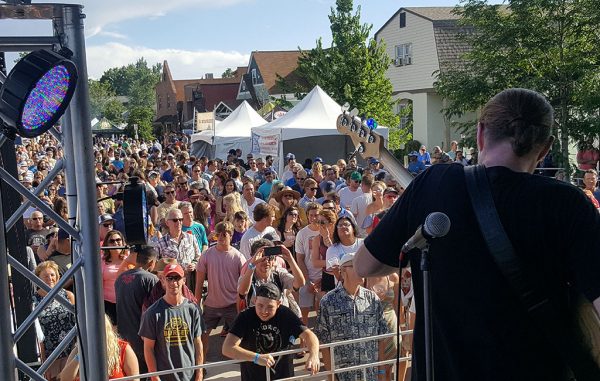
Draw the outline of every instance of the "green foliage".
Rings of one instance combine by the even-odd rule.
[[[227,68],[222,74],[221,77],[224,78],[234,78],[234,72],[231,68]]]
[[[121,104],[122,110],[129,112],[126,131],[129,136],[135,137],[134,124],[138,125],[138,137],[146,139],[153,138],[152,122],[155,118],[154,110],[155,98],[155,86],[159,82],[162,68],[162,65],[158,63],[149,68],[147,61],[142,57],[136,63],[118,68],[112,68],[106,71],[100,79],[98,87],[98,92],[106,91],[110,94],[114,94],[127,97],[128,101],[126,107],[115,99],[106,102],[110,109],[106,112],[104,116],[110,119],[107,115],[115,115],[119,111],[117,103]]]
[[[497,92],[510,87],[521,87],[533,89],[545,95],[554,107],[556,120],[555,134],[559,136],[555,149],[561,153],[560,163],[568,169],[568,152],[569,138],[580,140],[586,136],[597,136],[600,132],[600,75],[598,69],[600,58],[598,26],[600,22],[600,9],[596,0],[508,0],[508,7],[499,5],[489,5],[484,0],[466,0],[463,8],[457,8],[456,12],[461,15],[465,31],[460,37],[472,46],[472,50],[464,56],[464,64],[438,74],[437,92],[448,101],[446,117],[461,116],[469,112],[476,112]],[[472,135],[477,122],[473,121],[459,126],[461,132]]]
[[[154,116],[154,112],[152,108],[147,107],[135,106],[130,109],[129,116],[127,122],[127,126],[125,130],[128,136],[135,137],[134,125],[138,125],[138,137],[147,140],[154,139],[154,135],[152,127],[152,123]]]
[[[299,98],[317,84],[340,104],[350,103],[351,108],[356,108],[365,116],[374,118],[380,125],[394,127],[399,125],[399,117],[393,113],[395,102],[392,98],[393,85],[385,75],[391,61],[386,52],[384,44],[377,44],[375,40],[368,38],[373,25],[360,23],[360,5],[353,15],[353,0],[336,0],[336,9],[332,9],[329,17],[331,25],[332,39],[332,47],[324,48],[320,37],[316,42],[316,47],[309,51],[302,51],[298,63],[297,74],[307,82],[303,84],[289,85],[280,77],[277,85],[293,93]],[[409,131],[394,131],[393,135],[398,142],[393,145],[398,145],[411,138]]]
[[[122,103],[118,100],[109,85],[96,80],[88,79],[89,89],[90,113],[91,118],[100,118],[104,117],[113,123],[118,125],[124,122],[123,115],[126,110]]]

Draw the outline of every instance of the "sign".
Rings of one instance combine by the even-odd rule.
[[[205,130],[211,130],[213,129],[214,119],[214,113],[212,112],[205,112],[203,113],[196,113],[196,117],[195,130],[197,132]]]
[[[252,154],[258,154],[263,156],[267,155],[278,156],[279,154],[280,135],[272,135],[260,136],[252,132]]]

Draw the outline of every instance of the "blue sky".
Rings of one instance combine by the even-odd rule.
[[[330,44],[331,38],[328,16],[336,0],[82,0],[85,15],[88,75],[98,79],[107,68],[129,64],[143,55],[150,63],[168,60],[174,79],[198,78],[207,73],[214,73],[218,77],[227,67],[246,66],[251,50],[293,50],[298,48],[311,49],[318,38],[322,36],[326,46]],[[373,24],[372,34],[382,26],[400,7],[455,6],[459,0],[354,0],[354,6],[361,5],[361,21]],[[51,35],[50,22],[1,20],[0,25],[0,36],[17,35]]]

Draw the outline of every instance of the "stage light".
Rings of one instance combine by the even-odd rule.
[[[52,127],[64,113],[70,102],[76,87],[78,77],[76,65],[65,57],[66,53],[58,54],[49,50],[39,50],[31,53],[21,59],[10,72],[0,90],[0,117],[3,122],[5,131],[25,137],[32,138],[40,135]]]

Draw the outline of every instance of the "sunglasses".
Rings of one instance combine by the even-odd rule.
[[[174,191],[166,191],[163,193],[168,194],[173,194],[176,192]]]
[[[304,181],[302,180],[306,180],[306,177],[298,177],[297,180]]]
[[[177,222],[183,222],[183,218],[174,218],[170,219],[170,221]]]
[[[122,242],[124,241],[120,238],[115,238],[117,239],[109,239],[109,241],[107,242],[112,243],[117,243]]]
[[[298,213],[290,213],[289,216],[296,217],[300,216],[299,215]]]
[[[187,183],[185,184],[178,184],[177,187],[179,189],[183,189],[188,187]]]
[[[166,279],[167,281],[171,282],[175,281],[173,282],[178,282],[183,278],[180,276],[167,276]]]
[[[103,227],[108,228],[113,226],[113,223],[105,223],[104,222]]]
[[[308,188],[313,191],[316,191],[320,188],[316,187],[310,187],[312,188]]]

